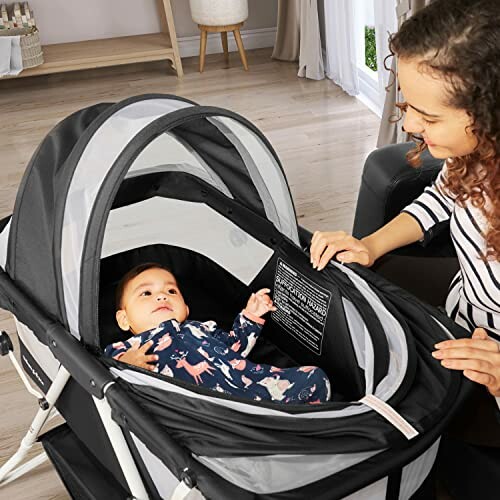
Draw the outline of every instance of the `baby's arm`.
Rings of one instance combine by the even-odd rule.
[[[246,357],[254,346],[265,322],[266,321],[260,317],[270,311],[276,310],[271,299],[268,295],[270,289],[261,289],[250,297],[244,310],[237,316],[229,333],[219,329],[215,330],[212,335],[230,347],[234,352],[239,353],[242,357]]]
[[[141,347],[140,342],[135,342],[132,344],[128,341],[115,343],[107,346],[104,352],[104,355],[125,363],[137,366],[144,369],[151,371],[155,370],[155,364],[158,360],[158,355],[154,354],[146,354],[153,344],[153,340],[149,340],[151,341],[145,342]]]
[[[110,357],[117,360],[128,350],[133,346],[127,341],[121,341],[109,345],[105,348],[104,353],[105,357]]]

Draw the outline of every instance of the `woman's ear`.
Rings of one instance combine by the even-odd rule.
[[[128,331],[130,328],[130,326],[127,315],[125,310],[121,309],[120,309],[116,311],[116,315],[115,315],[118,326],[124,331]]]

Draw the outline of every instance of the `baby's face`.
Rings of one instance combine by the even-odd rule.
[[[152,268],[143,272],[128,282],[124,290],[121,303],[121,308],[115,313],[118,324],[122,330],[130,330],[134,335],[156,327],[162,322],[173,319],[181,323],[185,321],[189,313],[189,308],[185,303],[175,278],[170,272],[159,268]]]

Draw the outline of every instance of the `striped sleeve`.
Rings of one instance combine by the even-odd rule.
[[[444,187],[444,181],[446,174],[446,161],[443,167],[433,184],[425,188],[424,192],[415,200],[401,211],[407,213],[416,219],[424,233],[424,237],[421,241],[425,244],[431,239],[449,222],[455,201],[446,191]]]

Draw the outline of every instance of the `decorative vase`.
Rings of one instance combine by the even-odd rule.
[[[248,18],[248,0],[189,0],[192,18],[195,23],[206,26],[222,26],[238,24],[244,21]]]

